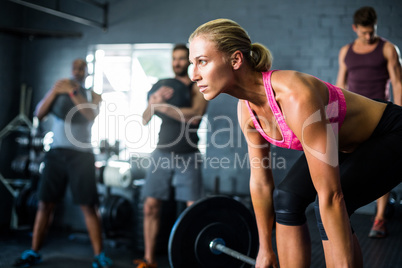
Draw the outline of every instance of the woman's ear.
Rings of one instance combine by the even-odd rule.
[[[238,70],[243,63],[244,59],[243,54],[241,51],[237,50],[232,54],[231,61],[232,66],[234,70]]]

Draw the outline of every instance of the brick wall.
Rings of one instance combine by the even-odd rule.
[[[72,58],[85,56],[88,46],[93,44],[120,43],[149,43],[184,42],[197,26],[211,19],[222,17],[233,19],[242,25],[249,33],[253,42],[260,42],[269,47],[274,57],[273,69],[293,69],[309,73],[329,82],[335,83],[338,65],[337,60],[339,50],[341,46],[354,40],[355,36],[351,28],[353,12],[362,5],[372,5],[377,11],[379,18],[377,33],[402,48],[402,1],[388,0],[381,1],[369,0],[307,0],[303,1],[283,0],[279,1],[267,0],[214,0],[196,1],[178,0],[174,1],[154,0],[144,1],[118,0],[109,0],[109,26],[107,31],[58,18],[5,1],[0,4],[0,26],[32,28],[83,33],[81,38],[41,38],[17,37],[0,32],[0,89],[1,93],[0,104],[3,111],[0,115],[0,126],[3,126],[18,113],[19,86],[23,81],[33,88],[32,108],[59,77],[69,75],[69,67]],[[248,192],[248,169],[234,167],[227,169],[209,169],[205,171],[206,183],[213,188],[213,179],[219,176],[223,182],[224,191],[233,191],[243,193]],[[208,113],[210,119],[217,115],[228,115],[236,124],[236,101],[227,96],[222,96],[210,103]],[[240,146],[229,146],[223,149],[209,147],[208,155],[220,157],[234,157],[235,153],[242,154],[246,153],[246,146],[240,132],[235,130],[233,138],[240,142]],[[84,6],[82,8],[73,1],[62,1],[66,11],[83,16],[87,14],[94,19],[101,18]],[[296,155],[287,151],[277,150],[277,157],[285,156],[289,167]],[[285,174],[286,170],[275,171],[279,178]],[[222,133],[223,137],[215,136],[219,140],[224,141],[229,138]],[[223,127],[217,122],[211,128],[216,129]]]

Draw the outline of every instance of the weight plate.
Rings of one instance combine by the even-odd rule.
[[[247,230],[236,230],[232,226],[225,223],[215,222],[217,223],[212,223],[204,228],[199,234],[196,239],[194,249],[195,255],[199,263],[204,267],[238,267],[242,265],[242,262],[229,256],[225,254],[216,254],[211,251],[209,246],[212,241],[217,238],[222,239],[227,247],[237,251],[243,253],[248,251],[248,242],[243,244],[241,241],[248,241],[249,235]]]
[[[114,201],[111,207],[110,216],[111,216],[112,224],[113,229],[116,230],[127,228],[131,226],[132,216],[132,207],[130,201],[129,202],[126,198],[119,196],[114,196]]]
[[[121,196],[117,195],[109,195],[102,201],[99,208],[101,216],[104,231],[107,233],[120,231],[131,226],[132,222],[131,223],[132,213],[133,213],[131,203],[125,198]]]
[[[199,200],[189,207],[180,215],[172,229],[169,240],[168,255],[171,268],[198,267],[249,267],[249,265],[225,254],[221,254],[217,255],[212,253],[209,248],[209,243],[216,238],[220,238],[224,240],[227,247],[246,255],[252,258],[256,258],[258,247],[258,234],[255,219],[252,213],[241,203],[227,196],[214,196]]]
[[[36,191],[34,190],[33,189],[31,185],[26,185],[21,191],[17,197],[15,201],[15,205],[16,211],[18,218],[18,223],[21,225],[28,224],[29,226],[33,226],[38,206],[38,199]]]

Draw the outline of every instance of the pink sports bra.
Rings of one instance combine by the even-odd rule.
[[[271,75],[274,70],[262,73],[265,88],[268,102],[278,124],[282,135],[282,140],[276,140],[269,137],[264,131],[255,116],[247,100],[246,103],[253,121],[255,127],[264,138],[273,145],[284,148],[302,151],[303,149],[300,141],[286,123],[282,113],[275,99],[271,84]],[[329,89],[329,100],[326,109],[327,119],[328,117],[335,134],[337,134],[344,120],[346,113],[346,102],[341,89],[329,83],[323,81]]]

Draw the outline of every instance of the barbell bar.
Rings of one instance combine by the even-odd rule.
[[[255,266],[256,262],[255,260],[241,253],[229,248],[225,246],[224,240],[220,238],[216,238],[211,241],[209,246],[212,253],[217,254],[224,253],[228,255],[238,259],[244,262]]]

